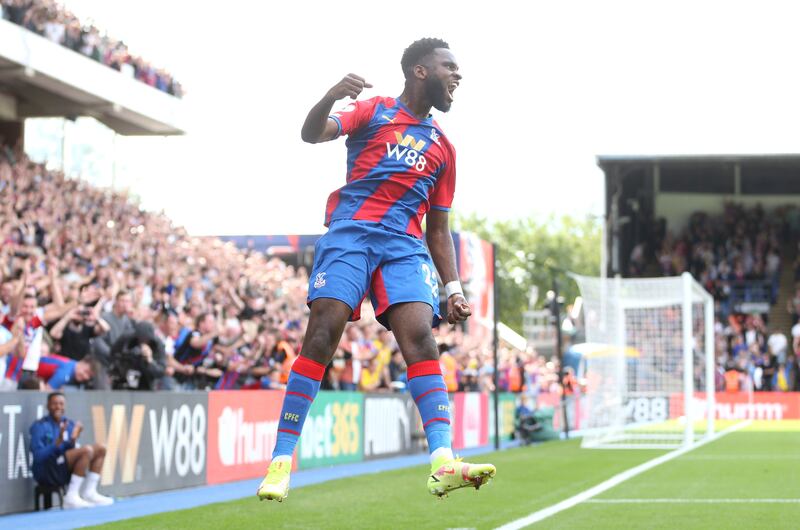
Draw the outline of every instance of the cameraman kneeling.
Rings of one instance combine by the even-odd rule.
[[[517,435],[523,445],[525,445],[533,442],[533,436],[535,432],[542,430],[543,426],[538,422],[534,414],[535,410],[529,404],[529,397],[524,394],[520,394],[520,402],[515,412],[515,426]]]
[[[166,365],[166,356],[163,342],[156,336],[154,326],[147,322],[138,321],[133,324],[135,332],[122,335],[113,345],[111,351],[111,366],[109,371],[112,381],[112,388],[117,389],[140,390],[152,390],[160,387],[159,383],[165,377]]]

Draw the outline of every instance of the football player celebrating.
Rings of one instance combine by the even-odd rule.
[[[430,113],[431,107],[447,113],[462,77],[455,58],[444,40],[427,38],[416,41],[405,50],[401,60],[406,85],[398,98],[378,97],[350,103],[340,111],[330,114],[335,101],[348,97],[354,99],[371,84],[351,73],[333,86],[309,112],[302,129],[302,140],[313,144],[347,136],[347,183],[328,197],[325,224],[330,228],[317,244],[308,297],[311,313],[301,353],[291,368],[279,422],[277,442],[269,469],[257,492],[259,499],[282,500],[287,496],[292,457],[303,423],[348,320],[358,320],[361,302],[369,293],[378,322],[393,331],[408,368],[408,387],[421,416],[430,451],[431,469],[427,485],[429,493],[442,497],[450,491],[467,486],[478,488],[496,475],[492,464],[467,464],[452,454],[448,395],[439,363],[437,346],[431,330],[440,322],[438,285],[434,265],[446,288],[448,323],[464,321],[471,313],[457,276],[454,248],[448,222],[456,180],[454,148]],[[422,222],[425,214],[427,249],[422,239]]]

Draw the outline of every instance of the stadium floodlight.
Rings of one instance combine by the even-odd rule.
[[[695,442],[700,435],[696,434],[696,422],[706,415],[705,436],[712,436],[714,429],[714,299],[688,272],[679,277],[628,279],[615,278],[605,279],[573,275],[579,286],[583,299],[587,347],[582,357],[579,374],[586,383],[581,408],[583,438],[581,446],[593,448],[657,448],[670,449]],[[705,390],[705,395],[695,393]]]

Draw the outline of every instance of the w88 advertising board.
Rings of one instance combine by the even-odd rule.
[[[277,437],[278,422],[284,394],[279,391],[254,390],[176,393],[120,392],[72,392],[67,394],[66,417],[84,422],[85,429],[80,438],[81,443],[105,443],[108,450],[101,481],[103,492],[116,497],[183,487],[259,478],[266,472]],[[425,452],[427,446],[421,421],[413,399],[406,393],[320,392],[310,408],[294,458],[295,467],[303,469]],[[34,509],[29,429],[34,421],[46,414],[46,394],[37,392],[0,393],[0,505],[0,514]],[[487,395],[476,393],[456,393],[450,395],[453,446],[456,450],[487,445],[493,432],[493,408]],[[718,416],[739,414],[739,408],[758,417],[787,418],[800,416],[800,393],[775,394],[763,393],[748,409],[718,395]],[[503,394],[499,405],[501,436],[507,439],[513,430],[515,397]],[[759,415],[766,406],[772,413]]]
[[[207,393],[72,392],[66,395],[66,417],[83,423],[84,429],[78,440],[78,445],[101,443],[106,445],[107,452],[101,475],[101,491],[112,496],[123,496],[147,492],[206,484]],[[29,430],[32,423],[46,414],[46,393],[34,392],[0,393],[0,492],[0,514],[33,509],[33,481]]]

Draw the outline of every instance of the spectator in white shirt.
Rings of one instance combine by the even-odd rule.
[[[785,363],[788,345],[787,337],[779,331],[773,330],[772,334],[769,337],[767,343],[771,353],[777,357],[778,363],[782,364]]]

